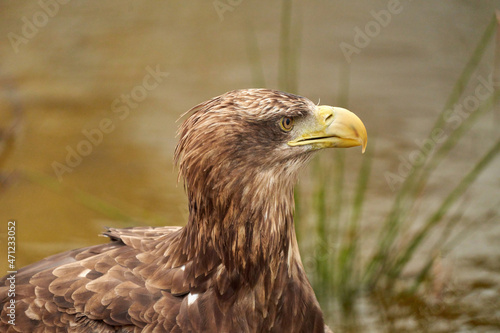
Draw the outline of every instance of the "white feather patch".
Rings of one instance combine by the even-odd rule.
[[[87,269],[83,270],[79,275],[78,273],[78,277],[86,277],[87,273],[90,272],[90,269]]]
[[[197,294],[193,294],[189,293],[188,296],[188,306],[193,304],[197,299],[199,295]]]
[[[291,241],[290,239],[289,244],[287,258],[287,265],[290,270],[292,255],[292,250],[293,252],[292,245]]]

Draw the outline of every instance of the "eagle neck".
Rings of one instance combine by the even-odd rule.
[[[232,177],[228,175],[220,178],[229,180],[228,182],[208,184],[211,188],[205,188],[200,191],[188,191],[190,206],[190,215],[185,234],[190,248],[194,250],[191,255],[195,257],[216,253],[228,272],[237,272],[248,284],[253,284],[264,271],[269,272],[273,279],[281,266],[286,265],[290,268],[290,261],[300,260],[294,228],[293,216],[294,206],[293,189],[295,182],[295,176],[290,177],[290,173],[285,170],[268,170],[261,168],[252,173]],[[289,175],[284,178],[278,175]]]

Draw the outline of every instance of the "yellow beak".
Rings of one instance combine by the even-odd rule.
[[[367,132],[365,127],[361,120],[352,112],[343,108],[327,106],[318,106],[315,111],[315,120],[302,123],[296,128],[300,135],[295,139],[288,142],[288,146],[311,145],[314,149],[333,148],[345,148],[358,146],[362,146],[362,152],[364,153],[367,143]]]

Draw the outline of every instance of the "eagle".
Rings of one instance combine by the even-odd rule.
[[[190,109],[178,132],[179,140],[173,155],[188,198],[189,217],[185,227],[137,227],[121,229],[109,228],[103,234],[111,239],[109,243],[73,250],[52,256],[18,270],[16,274],[6,275],[0,283],[1,332],[284,332],[330,332],[302,264],[294,228],[294,187],[301,169],[317,151],[326,148],[362,146],[363,152],[367,143],[367,133],[364,125],[354,113],[342,108],[315,104],[305,97],[269,89],[244,89],[227,92]],[[10,289],[14,277],[15,287],[15,312],[12,311]]]

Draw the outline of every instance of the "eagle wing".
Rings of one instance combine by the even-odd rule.
[[[151,329],[158,325],[173,329],[177,326],[176,319],[185,296],[194,286],[194,279],[188,279],[190,262],[182,262],[182,256],[168,256],[169,244],[175,244],[181,231],[181,227],[138,227],[127,229],[109,229],[104,234],[113,241],[109,243],[71,251],[55,255],[19,270],[16,276],[16,326],[8,327],[12,331],[34,332],[41,325],[54,328],[72,326],[79,332],[92,332],[98,329],[103,332],[116,332],[118,327],[124,332],[140,331],[146,326]],[[0,282],[0,299],[3,304],[1,312],[7,313],[8,291],[6,276]],[[0,328],[7,323],[1,322]]]

